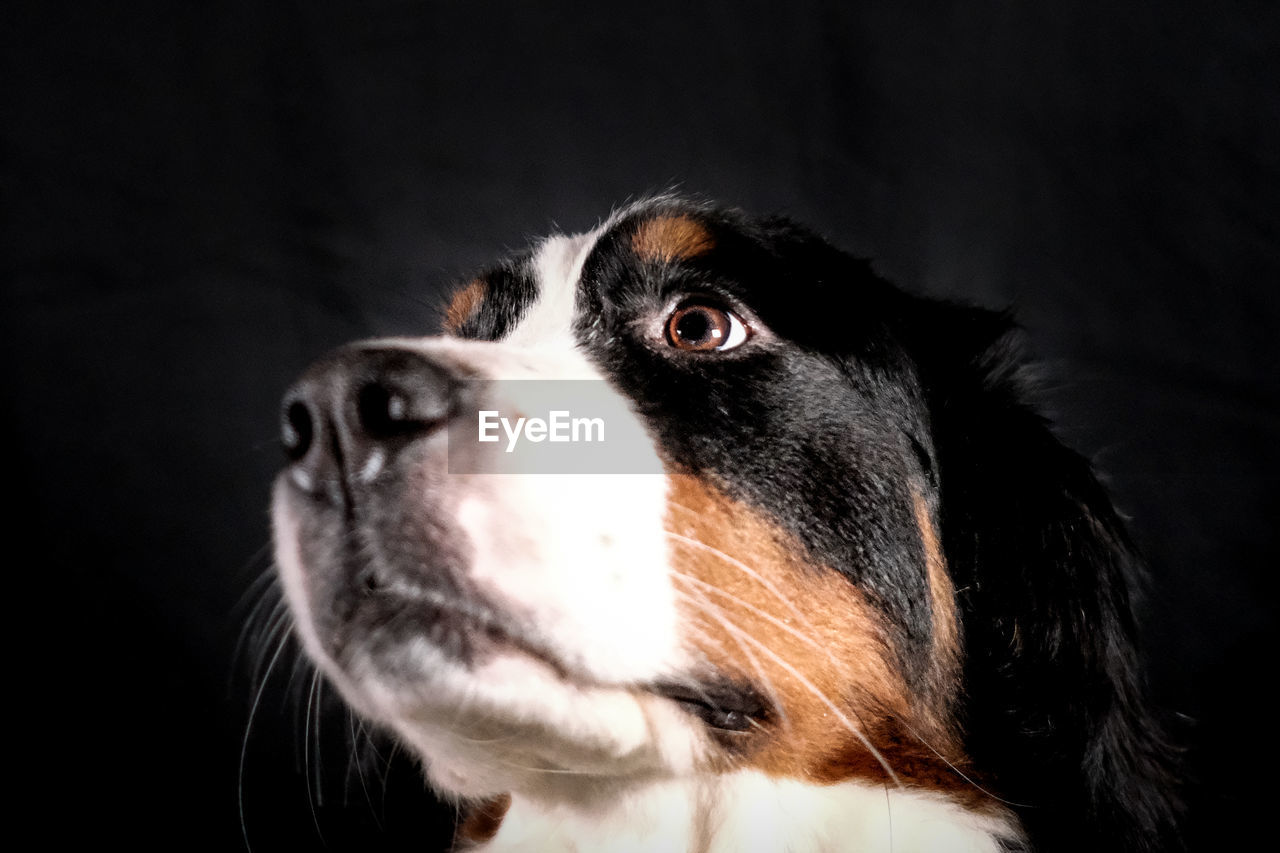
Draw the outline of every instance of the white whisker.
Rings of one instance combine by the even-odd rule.
[[[995,800],[1014,807],[1023,808],[1031,808],[1029,804],[1019,803],[1005,799],[986,789],[962,771],[905,721],[900,719],[898,722],[918,741],[927,748],[964,781],[983,794]]]
[[[904,787],[889,763],[857,726],[853,724],[829,698],[796,669],[766,647],[748,635],[748,641],[756,643],[762,651],[790,673],[835,715],[850,732],[854,734],[873,756],[899,788]]]
[[[813,630],[813,626],[802,612],[774,583],[747,564],[727,553],[695,538],[667,530],[663,532],[671,538],[686,545],[709,553],[741,571],[753,579],[770,592],[808,629]]]
[[[314,669],[307,692],[307,699],[303,729],[303,742],[304,774],[306,779],[308,802],[313,824],[319,836],[323,839],[316,806],[323,806],[323,795],[321,789],[322,776],[319,756],[320,728],[319,704],[317,700],[320,684],[320,672]],[[312,749],[312,739],[313,717],[315,750]]]
[[[764,610],[739,597],[720,588],[683,572],[674,571],[672,575],[678,579],[691,582],[710,592],[728,599],[745,609],[749,610],[780,628],[790,633],[798,639],[819,650],[829,653],[829,649],[817,640],[801,632]]]
[[[896,786],[900,788],[905,787],[882,754],[870,741],[857,725],[852,722],[836,704],[793,666],[763,643],[725,619],[722,623],[724,627],[752,644],[786,671],[815,696],[863,745],[879,763]]]
[[[371,749],[373,745],[364,734],[363,723],[357,728],[357,717],[349,707],[346,713],[347,717],[350,752],[347,779],[350,779],[351,771],[353,767],[365,799],[376,825],[381,829],[382,823],[374,808],[364,771],[364,762],[361,756],[361,738],[365,737]],[[377,754],[376,748],[372,751]]]
[[[750,664],[760,682],[761,688],[767,693],[771,703],[781,719],[784,727],[789,727],[790,723],[785,706],[777,692],[772,680],[762,666],[759,660],[737,635],[745,632],[735,629],[722,609],[704,597],[699,600],[680,590],[676,590],[677,594],[686,600],[701,606],[701,611],[723,627],[729,630],[739,648]],[[705,632],[699,632],[711,639]],[[714,708],[714,703],[710,703]]]
[[[246,820],[244,797],[244,775],[250,735],[255,717],[266,688],[269,677],[285,647],[290,636],[286,631],[279,640],[263,675],[251,706],[245,729],[237,771],[237,802],[242,835],[247,851],[252,851]]]

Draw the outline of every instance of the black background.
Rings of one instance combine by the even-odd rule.
[[[1098,460],[1152,565],[1152,591],[1142,605],[1155,695],[1174,713],[1194,771],[1192,838],[1199,849],[1239,849],[1266,812],[1277,752],[1269,693],[1274,679],[1280,339],[1280,5],[1273,3],[968,2],[551,4],[228,2],[5,5],[2,12],[3,413],[9,518],[9,775],[21,788],[13,818],[51,842],[118,841],[133,849],[296,850],[432,850],[451,819],[426,803],[409,760],[348,773],[349,721],[323,696],[306,727],[309,676],[285,649],[247,726],[266,640],[236,645],[269,571],[268,486],[280,458],[274,443],[276,400],[291,378],[326,348],[361,335],[432,331],[441,290],[476,266],[554,226],[581,231],[629,197],[676,184],[757,211],[794,214],[913,290],[1018,308],[1064,437]]]

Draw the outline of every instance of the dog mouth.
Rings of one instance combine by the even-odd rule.
[[[584,687],[594,686],[594,680],[569,668],[556,654],[479,597],[408,586],[404,584],[368,581],[366,590],[368,615],[377,625],[374,632],[402,642],[411,638],[429,643],[446,657],[469,663],[481,646],[520,652],[552,669],[562,679]],[[664,681],[640,686],[645,691],[671,700],[712,728],[728,731],[745,731],[770,716],[769,705],[751,686],[725,679]]]
[[[489,654],[517,653],[550,670],[557,679],[576,688],[615,688],[621,685],[602,684],[573,668],[531,632],[521,629],[512,618],[476,594],[420,586],[401,580],[369,577],[362,582],[362,601],[354,613],[347,646],[359,645],[365,654],[383,662],[385,675],[411,680],[422,676],[419,668],[403,663],[403,648],[424,641],[446,659],[469,669]],[[634,685],[636,690],[675,702],[684,712],[717,734],[747,733],[762,726],[774,716],[770,704],[750,685],[717,676],[704,679],[670,680]]]
[[[517,636],[506,622],[490,608],[474,600],[440,590],[416,588],[405,585],[367,582],[355,618],[357,622],[350,633],[352,641],[357,642],[363,637],[371,652],[387,651],[410,642],[425,641],[444,657],[466,665],[472,663],[482,648],[517,644]]]
[[[759,727],[773,715],[769,705],[751,686],[727,680],[714,680],[707,682],[662,682],[652,686],[650,691],[676,702],[685,711],[713,730],[726,733],[743,733]]]
[[[407,649],[426,644],[447,663],[470,669],[482,663],[487,658],[504,652],[521,654],[553,670],[560,678],[568,675],[559,658],[530,632],[521,628],[512,617],[474,591],[457,590],[440,584],[424,585],[399,577],[374,576],[371,572],[361,582],[358,601],[349,617],[338,658],[349,660],[357,652],[380,663],[386,674],[414,681],[421,677],[422,664],[405,653]]]
[[[344,681],[358,694],[419,696],[426,690],[441,707],[451,704],[448,697],[495,689],[500,696],[507,690],[494,681],[487,664],[502,659],[526,661],[547,685],[558,683],[573,696],[620,690],[667,700],[716,738],[741,745],[741,737],[773,719],[773,709],[754,688],[717,672],[681,672],[682,666],[655,680],[631,677],[613,680],[577,659],[590,651],[553,642],[557,632],[538,630],[549,614],[523,611],[512,599],[493,600],[492,594],[469,580],[467,549],[451,538],[440,524],[424,528],[419,515],[410,520],[395,512],[366,510],[362,518],[342,524],[342,535],[328,535],[337,520],[303,500],[287,482],[281,496],[283,517],[298,520],[283,525],[282,535],[295,544],[292,565],[310,634]]]

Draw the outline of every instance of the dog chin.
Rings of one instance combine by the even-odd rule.
[[[347,701],[365,716],[390,728],[424,759],[428,780],[443,794],[462,799],[518,791],[536,791],[544,795],[551,790],[688,772],[702,751],[702,735],[672,701],[639,689],[576,683],[545,662],[518,649],[496,653],[477,666],[461,666],[421,639],[404,644],[392,678],[383,662],[376,665],[367,656],[358,656],[347,670],[334,679]]]
[[[560,628],[535,641],[521,641],[520,632],[489,634],[471,630],[464,644],[472,654],[460,656],[432,633],[430,623],[394,636],[372,624],[337,659],[320,639],[312,619],[307,567],[299,546],[299,527],[287,482],[279,482],[273,509],[277,563],[303,645],[350,705],[365,718],[391,730],[423,757],[430,782],[444,795],[467,798],[524,790],[546,793],[557,788],[690,771],[705,748],[705,735],[675,701],[640,687],[681,669],[677,643],[657,629],[653,616],[647,622],[651,646],[636,661],[612,654],[613,647],[590,619],[592,607],[574,610],[579,619],[541,619]],[[638,591],[599,590],[598,569],[561,577],[541,565],[526,567],[544,587],[584,586],[601,601],[637,603]],[[506,589],[528,609],[538,610],[536,590]],[[512,552],[481,554],[481,562],[511,562]],[[568,566],[583,563],[581,554],[567,554],[549,564]],[[613,623],[625,622],[626,609],[619,606]],[[476,538],[489,543],[498,536]]]

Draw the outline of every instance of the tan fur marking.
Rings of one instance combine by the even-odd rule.
[[[925,497],[918,491],[913,490],[912,495],[916,521],[919,528],[925,556],[931,604],[933,633],[933,652],[937,700],[949,703],[958,687],[960,660],[960,640],[954,588],[940,543],[938,533]]]
[[[511,798],[509,793],[467,806],[455,831],[455,843],[459,849],[466,849],[489,841],[496,835],[511,804]]]
[[[926,497],[914,488],[911,493],[914,516],[919,531],[931,606],[932,639],[927,683],[918,685],[911,699],[912,710],[905,717],[885,718],[872,723],[872,740],[883,755],[888,758],[900,780],[910,785],[944,792],[974,811],[996,814],[1003,806],[982,788],[976,772],[962,748],[952,715],[960,683],[961,650],[960,631],[954,587]],[[855,745],[832,757],[818,774],[832,781],[869,774],[867,751]]]
[[[699,256],[714,248],[714,240],[704,225],[687,215],[660,216],[642,223],[632,237],[632,249],[641,259],[654,262],[670,263]]]
[[[675,583],[690,633],[689,642],[716,672],[757,685],[767,699],[781,706],[781,714],[768,728],[730,736],[740,740],[743,748],[727,750],[724,766],[752,766],[772,775],[829,783],[858,778],[892,784],[885,762],[901,784],[948,792],[977,805],[985,798],[951,767],[970,772],[941,706],[910,694],[894,663],[882,617],[852,581],[834,570],[807,562],[801,545],[754,510],[727,497],[713,485],[695,476],[673,475],[668,518]],[[932,593],[940,623],[934,645],[952,662],[957,639],[950,583],[932,524],[921,528]]]
[[[909,706],[901,678],[892,666],[878,615],[853,584],[830,569],[805,563],[802,549],[749,508],[730,499],[709,483],[692,476],[673,476],[669,501],[675,583],[693,631],[689,641],[718,672],[753,683],[782,710],[775,729],[746,755],[745,762],[774,775],[825,781],[824,767],[835,754],[847,754],[848,746],[865,754],[869,765],[859,769],[870,776],[887,777],[880,765],[845,722],[871,737],[880,719],[907,714]]]
[[[487,284],[481,279],[475,279],[462,288],[455,292],[445,311],[443,327],[447,333],[454,334],[460,329],[462,325],[475,315],[487,294]]]

